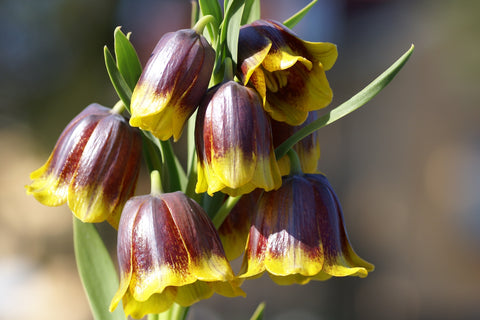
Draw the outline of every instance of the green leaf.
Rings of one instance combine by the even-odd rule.
[[[218,31],[220,23],[222,20],[222,13],[221,8],[217,0],[198,0],[199,4],[200,10],[202,16],[211,15],[216,19],[212,23],[207,25],[206,27],[210,36],[211,43],[215,43],[218,35]]]
[[[251,318],[249,319],[252,320],[261,320],[263,319],[263,315],[265,307],[265,302],[263,302],[258,305]]]
[[[119,307],[112,313],[109,312],[109,306],[111,300],[119,286],[117,275],[114,265],[108,252],[94,225],[89,223],[84,223],[73,217],[74,245],[75,255],[79,274],[88,298],[93,315],[95,320],[126,320],[123,308]]]
[[[288,19],[283,22],[284,25],[289,28],[293,28],[297,23],[301,21],[306,14],[313,6],[317,1],[318,0],[314,0],[309,3],[309,4],[299,11],[292,16]]]
[[[226,40],[226,44],[235,67],[237,62],[238,50],[238,41],[240,25],[242,17],[245,4],[245,0],[230,0],[226,5],[225,13],[225,17],[223,21],[220,36],[220,43],[224,43]]]
[[[116,91],[118,96],[122,101],[128,110],[130,110],[130,103],[132,91],[126,81],[123,77],[118,68],[115,60],[106,45],[104,48],[104,55],[106,68],[113,86]]]
[[[127,37],[123,33],[120,29],[122,27],[117,27],[114,32],[114,43],[116,62],[118,69],[120,73],[123,77],[131,90],[133,91],[138,80],[142,72],[142,68],[137,54],[133,46]]]
[[[246,0],[245,2],[245,6],[241,21],[241,25],[249,24],[250,23],[261,18],[261,11],[260,0]]]
[[[275,154],[277,159],[282,158],[288,151],[292,147],[298,142],[310,134],[319,129],[336,121],[359,108],[365,104],[381,91],[385,87],[386,87],[407,62],[414,50],[414,45],[412,45],[408,51],[404,54],[393,64],[385,71],[362,90],[351,98],[339,106],[296,132],[275,149]]]

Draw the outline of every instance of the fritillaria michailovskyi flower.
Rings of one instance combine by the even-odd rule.
[[[228,297],[244,295],[243,291],[238,287],[239,282],[235,277],[226,258],[218,235],[212,223],[200,206],[181,192],[145,195],[132,198],[125,205],[119,227],[117,249],[121,280],[120,286],[112,301],[110,309],[115,309],[118,303],[122,300],[125,313],[139,319],[149,313],[159,313],[168,309],[174,302],[184,306],[188,306],[202,299],[208,298],[215,292]]]
[[[352,249],[345,228],[341,208],[337,197],[325,176],[318,174],[284,176],[282,187],[276,191],[264,192],[259,200],[256,216],[250,232],[241,272],[239,277],[246,278],[258,277],[266,271],[277,284],[287,285],[294,283],[304,284],[312,280],[325,280],[331,277],[352,276],[364,277],[373,270],[373,266],[359,257]]]
[[[290,30],[278,22],[267,20],[258,20],[250,24],[244,26],[240,29],[238,51],[239,58],[238,69],[239,76],[245,85],[249,84],[256,88],[263,100],[265,109],[273,119],[293,125],[299,125],[306,119],[309,111],[321,109],[331,102],[333,95],[324,71],[331,69],[337,58],[337,50],[334,44],[322,42],[315,43],[301,40]]]
[[[31,173],[30,178],[34,181],[26,187],[27,193],[32,195],[42,204],[50,206],[58,206],[67,202],[69,207],[77,218],[85,222],[100,222],[106,220],[113,226],[117,227],[121,211],[127,199],[133,195],[140,167],[140,162],[142,143],[140,133],[138,129],[130,127],[127,120],[119,114],[98,104],[91,104],[72,120],[63,131],[46,163],[39,169]]]
[[[168,140],[172,135],[175,141],[179,139],[186,122],[200,102],[207,89],[215,59],[215,52],[205,38],[192,29],[184,29],[178,31],[165,34],[157,44],[133,92],[131,106],[132,116],[130,120],[131,125],[150,131],[161,140]]]
[[[254,89],[246,87],[234,81],[229,81],[211,90],[201,104],[197,116],[195,132],[196,146],[198,157],[198,181],[196,187],[196,193],[207,192],[211,194],[220,191],[235,196],[251,192],[256,188],[270,190],[278,188],[282,181],[273,148],[270,122],[262,107],[260,97]]]

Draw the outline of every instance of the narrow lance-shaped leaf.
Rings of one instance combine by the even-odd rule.
[[[104,55],[106,68],[113,86],[118,96],[122,101],[128,110],[130,110],[130,103],[132,91],[120,72],[117,66],[116,62],[108,48],[105,45],[104,50]]]
[[[94,225],[88,223],[84,223],[73,217],[74,247],[78,271],[87,295],[93,315],[95,320],[125,320],[126,318],[122,308],[118,308],[110,314],[109,309],[110,302],[118,287],[118,277],[114,265],[108,252]]]
[[[221,44],[225,41],[231,57],[235,67],[237,62],[238,48],[238,41],[240,25],[243,13],[245,2],[244,0],[230,0],[226,5],[225,16],[222,27],[220,38]]]
[[[283,22],[284,25],[289,28],[292,28],[301,21],[308,11],[310,11],[310,10],[317,1],[318,0],[314,0],[309,3],[309,4],[299,11],[292,16],[288,19]]]
[[[245,2],[245,6],[241,21],[241,25],[249,24],[250,23],[261,18],[261,10],[260,1],[258,0],[246,0]]]
[[[359,108],[369,101],[385,87],[392,80],[405,64],[413,52],[415,46],[413,46],[385,71],[365,88],[348,100],[336,108],[299,130],[277,147],[275,151],[276,158],[279,159],[284,156],[293,145],[316,130],[334,122]]]
[[[265,307],[265,302],[263,302],[258,305],[251,318],[249,319],[252,320],[261,320],[263,319],[263,315]]]
[[[120,27],[117,27],[114,32],[114,44],[116,60],[118,69],[121,74],[132,91],[133,91],[142,71],[142,68],[139,59],[135,50],[133,46],[127,37],[120,29]]]

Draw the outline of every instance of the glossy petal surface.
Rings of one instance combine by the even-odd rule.
[[[32,195],[43,204],[51,206],[58,206],[66,202],[76,217],[85,222],[99,222],[107,220],[117,228],[120,213],[127,199],[133,195],[140,167],[141,147],[141,137],[139,131],[129,126],[127,120],[120,115],[111,112],[111,110],[97,104],[92,104],[85,109],[67,125],[56,144],[54,150],[45,164],[31,174],[32,183],[27,188],[27,193]]]
[[[211,296],[214,292],[231,296],[245,295],[236,283],[232,270],[226,258],[215,228],[200,206],[180,192],[159,195],[148,195],[131,198],[127,203],[123,212],[119,228],[117,253],[119,261],[121,280],[120,287],[112,301],[111,309],[115,307],[122,298],[126,313],[138,318],[148,313],[158,313],[167,310],[173,302],[186,306]],[[223,283],[223,287],[216,284]]]
[[[325,176],[317,174],[304,174],[285,177],[281,188],[275,191],[265,192],[259,200],[256,217],[250,231],[240,277],[244,278],[259,277],[264,271],[268,272],[273,280],[279,284],[290,284],[295,283],[304,284],[312,280],[325,280],[333,276],[347,276],[352,275],[362,277],[367,276],[368,272],[373,270],[373,266],[356,255],[349,242],[344,225],[342,212],[337,198]]]
[[[196,109],[207,89],[214,63],[215,53],[204,37],[189,29],[185,29],[166,34],[161,38],[154,50],[133,92],[131,105],[132,117],[129,124],[151,132],[161,140],[167,140],[173,136],[175,141],[179,139],[186,121]]]
[[[271,190],[279,187],[281,182],[280,174],[273,150],[270,122],[262,108],[259,96],[253,89],[243,86],[233,81],[229,81],[212,91],[201,104],[197,117],[195,137],[198,157],[198,180],[196,188],[196,193],[205,192],[212,194],[219,191],[235,196],[251,192],[256,188]]]

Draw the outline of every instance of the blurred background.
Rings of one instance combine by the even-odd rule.
[[[376,270],[365,279],[341,278],[299,286],[278,287],[267,277],[244,283],[247,298],[229,299],[217,296],[192,306],[190,319],[248,319],[259,302],[266,301],[265,319],[480,319],[480,53],[480,1],[472,0],[319,0],[315,7],[294,30],[305,40],[334,42],[338,45],[339,57],[335,66],[327,74],[335,95],[332,107],[337,106],[360,90],[390,65],[414,43],[416,48],[410,60],[390,85],[364,107],[338,122],[321,130],[322,148],[321,169],[329,178],[343,204],[346,224],[352,245],[361,257],[375,264]],[[43,164],[64,127],[75,115],[93,101],[112,107],[117,100],[104,67],[102,49],[105,44],[112,48],[114,27],[121,25],[124,32],[132,32],[132,40],[144,65],[159,38],[166,32],[189,27],[190,1],[128,0],[0,0],[0,282],[0,320],[47,319],[92,320],[76,269],[73,253],[71,215],[66,206],[48,209],[24,194],[24,185],[29,183],[29,173]],[[262,17],[283,21],[310,1],[262,0]],[[105,237],[114,238],[115,234],[109,226],[99,225]],[[138,194],[149,189],[146,180],[138,189]]]

